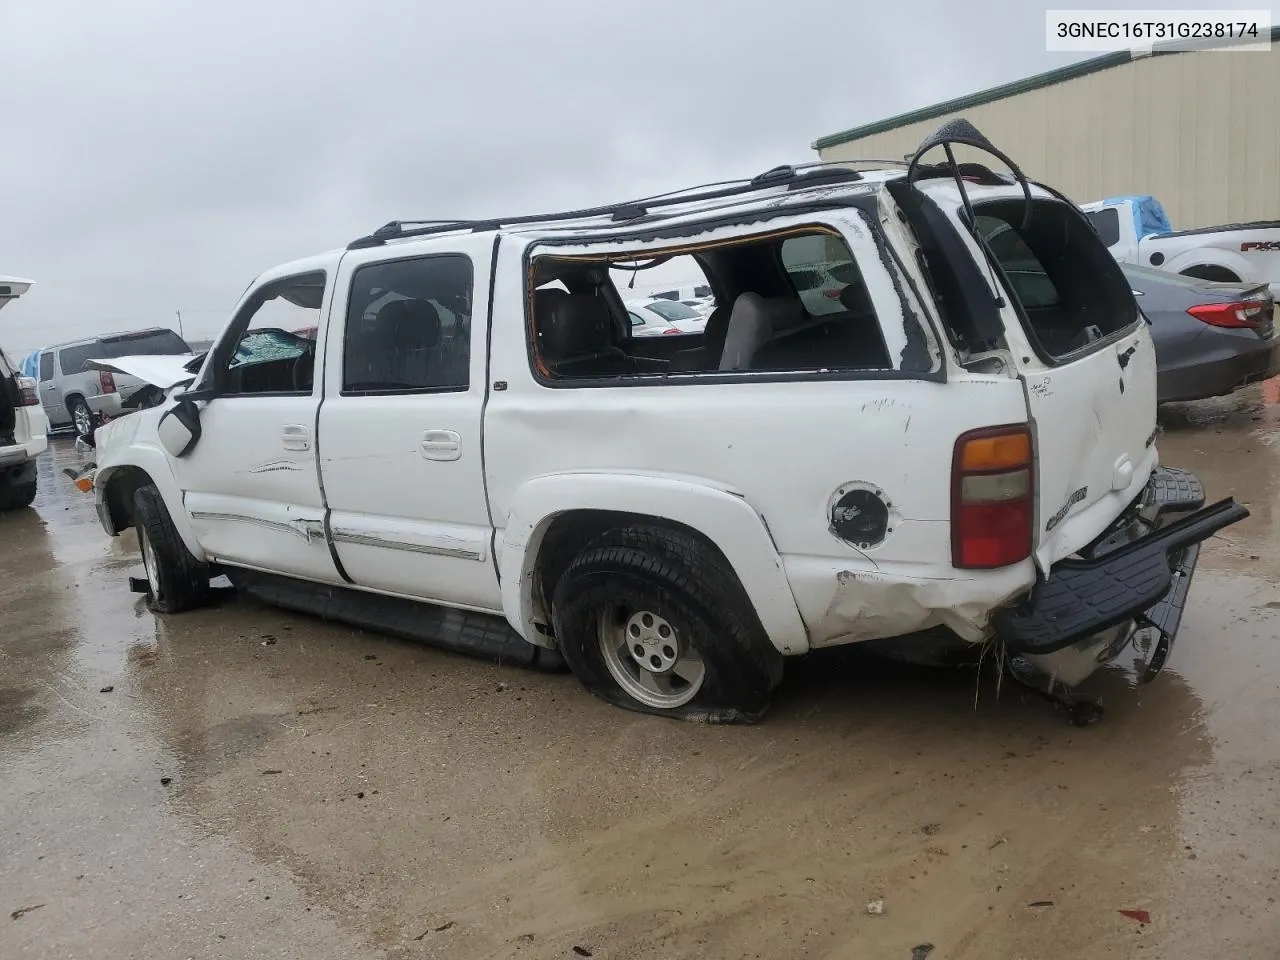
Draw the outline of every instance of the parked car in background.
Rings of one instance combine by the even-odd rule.
[[[683,334],[700,334],[706,327],[707,315],[679,301],[657,298],[648,299],[627,301],[626,306],[632,320],[632,336],[644,336],[665,333],[670,331]]]
[[[682,300],[677,302],[689,307],[697,312],[704,317],[708,316],[714,311],[716,304],[714,296]]]
[[[87,438],[102,419],[117,416],[129,407],[130,399],[147,384],[137,378],[86,368],[86,362],[93,359],[107,359],[136,355],[193,355],[189,345],[173,330],[160,327],[83,339],[47,348],[40,352],[38,372],[39,398],[52,427],[72,427],[78,436]]]
[[[694,284],[682,284],[671,288],[649,293],[648,298],[662,299],[676,301],[710,298],[714,295],[710,286],[704,282]]]
[[[31,504],[37,493],[37,478],[36,459],[47,447],[47,420],[41,408],[34,379],[22,375],[21,371],[0,349],[0,511],[23,508]],[[0,310],[28,291],[33,281],[0,276]]]
[[[1130,263],[1211,281],[1267,283],[1275,294],[1280,289],[1280,221],[1262,221],[1174,231],[1160,201],[1148,195],[1114,197],[1081,206],[1111,253],[1122,263]]]
[[[1157,356],[1157,394],[1159,402],[1188,401],[1229,394],[1242,386],[1280,374],[1280,342],[1274,324],[1274,297],[1266,284],[1246,283],[1215,283],[1129,264],[1121,267],[1150,325]]]

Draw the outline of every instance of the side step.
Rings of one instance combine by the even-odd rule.
[[[272,574],[229,567],[225,572],[237,589],[266,603],[292,610],[503,664],[515,665],[547,672],[563,672],[567,668],[558,652],[531,644],[518,635],[504,618],[335,586],[321,585]]]

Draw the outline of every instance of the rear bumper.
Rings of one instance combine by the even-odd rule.
[[[1203,508],[1204,493],[1197,478],[1185,471],[1157,468],[1139,500],[1078,557],[1058,562],[1022,603],[999,611],[994,619],[995,632],[1012,655],[1043,656],[1074,645],[1095,643],[1098,635],[1134,624],[1155,628],[1160,633],[1164,653],[1176,634],[1202,540],[1249,515],[1248,509],[1229,498]]]
[[[1157,391],[1159,403],[1196,400],[1227,395],[1248,384],[1267,379],[1280,373],[1280,338],[1264,341],[1255,339],[1251,341],[1241,339],[1241,349],[1237,354],[1205,363],[1184,366],[1158,373]]]

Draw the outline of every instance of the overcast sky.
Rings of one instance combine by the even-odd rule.
[[[1,0],[0,16],[0,273],[37,280],[29,295],[0,313],[0,340],[11,355],[95,332],[174,323],[181,309],[188,338],[213,335],[251,278],[273,264],[339,246],[390,219],[487,216],[600,203],[758,172],[779,163],[815,159],[809,143],[823,135],[1060,65],[1081,57],[1044,52],[1044,5],[919,0],[871,5],[844,0],[647,0],[630,4],[600,0],[346,0],[226,0],[198,4],[190,0]],[[1163,0],[1161,6],[1204,8],[1214,3]]]

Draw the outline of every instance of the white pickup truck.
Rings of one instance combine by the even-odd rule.
[[[1153,196],[1138,195],[1114,197],[1081,206],[1104,243],[1119,262],[1149,266],[1175,273],[1217,282],[1249,281],[1270,284],[1273,293],[1280,294],[1280,221],[1263,221],[1231,224],[1180,231],[1174,231],[1162,206]]]
[[[1076,206],[1023,177],[918,161],[904,169],[776,168],[750,180],[586,210],[487,221],[393,222],[341,249],[270,269],[249,287],[207,357],[145,372],[135,357],[110,361],[115,368],[168,384],[167,399],[97,430],[96,507],[109,535],[136,529],[153,608],[171,614],[202,604],[219,571],[240,589],[295,608],[535,666],[566,663],[589,691],[616,705],[666,716],[720,721],[758,718],[791,655],[866,640],[905,660],[978,659],[1025,665],[1021,675],[1086,721],[1096,715],[1059,695],[1132,644],[1154,677],[1176,633],[1201,541],[1249,512],[1229,499],[1210,506],[1193,475],[1157,464],[1155,348],[1126,280]],[[613,272],[685,254],[699,261],[720,305],[697,337],[633,337]],[[840,250],[837,296],[804,300],[804,249]],[[987,143],[969,124],[956,120],[920,147]],[[294,336],[303,312],[316,337]],[[984,238],[1012,230],[998,250]]]

